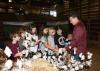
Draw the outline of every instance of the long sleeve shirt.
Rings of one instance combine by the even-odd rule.
[[[77,49],[77,54],[81,53],[81,52],[85,54],[87,51],[87,34],[86,29],[83,23],[82,22],[78,22],[77,26],[76,24],[73,31],[73,35],[72,33],[73,37],[73,38],[71,42],[71,46],[74,48],[75,46]]]

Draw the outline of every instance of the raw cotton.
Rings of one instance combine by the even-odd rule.
[[[32,68],[29,68],[31,69],[27,71],[59,71],[55,68],[54,67],[54,66],[47,61],[43,59],[39,58],[40,59],[33,60],[32,64]]]

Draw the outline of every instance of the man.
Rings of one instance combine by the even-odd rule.
[[[81,53],[81,52],[85,54],[87,51],[87,42],[86,37],[87,39],[86,29],[84,25],[79,19],[76,15],[71,15],[69,18],[70,22],[74,27],[73,31],[71,44],[72,48],[76,48],[77,50],[77,54]]]

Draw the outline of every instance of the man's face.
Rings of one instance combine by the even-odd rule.
[[[77,17],[74,18],[72,17],[69,18],[71,24],[74,25],[78,24],[77,23]]]

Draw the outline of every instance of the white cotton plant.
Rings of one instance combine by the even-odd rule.
[[[26,58],[27,57],[29,53],[29,50],[25,49],[27,50],[23,50],[22,53],[23,55],[24,53]]]
[[[59,48],[59,49],[58,53],[61,54],[64,52],[66,52],[65,48]]]
[[[87,52],[87,59],[92,59],[93,54],[91,52]]]
[[[83,64],[79,64],[79,68],[81,71],[84,67],[84,65]]]
[[[6,61],[4,65],[4,67],[7,69],[5,70],[10,70],[13,66],[13,61],[9,59],[9,60]]]
[[[38,56],[36,55],[35,54],[32,58],[33,60],[38,59]]]
[[[72,68],[68,71],[75,71],[75,68]]]
[[[67,69],[69,68],[65,65],[61,66],[61,68],[65,71],[69,70]]]
[[[82,54],[81,60],[85,60],[85,56],[83,55]]]
[[[85,60],[85,57],[82,52],[81,54],[80,52],[79,57],[82,59],[80,60]]]
[[[23,34],[25,34],[25,38],[26,40],[30,40],[31,42],[32,38],[32,35],[30,33],[26,32]]]
[[[72,67],[71,63],[69,63],[67,64],[68,68],[72,68]]]
[[[70,59],[71,63],[75,63],[76,60],[75,60],[74,56],[71,56],[71,61]]]
[[[65,63],[65,62],[62,56],[60,55],[58,58],[58,62],[60,65],[64,65]]]
[[[63,48],[59,48],[59,54],[62,54],[63,50]]]
[[[31,44],[29,40],[24,40],[22,44],[26,49],[28,49],[30,45]]]
[[[10,57],[12,53],[11,49],[7,46],[6,45],[4,52],[7,56],[8,57]]]
[[[24,62],[20,59],[17,59],[16,65],[17,65],[19,69],[22,69],[23,63]]]
[[[91,67],[92,65],[92,60],[88,60],[87,62],[86,60],[86,66]]]
[[[43,57],[44,60],[47,60],[47,56],[45,54]]]
[[[77,65],[76,64],[75,69],[77,71],[79,70],[79,66]]]

